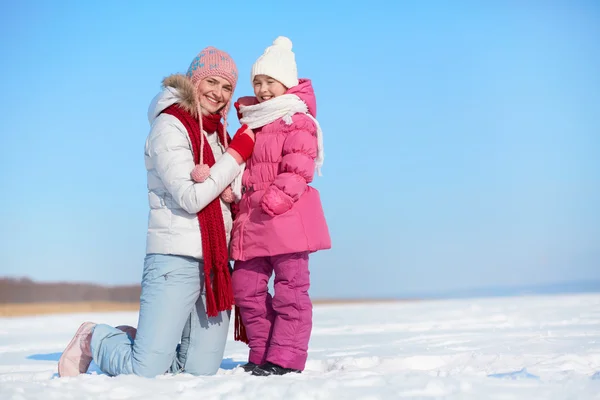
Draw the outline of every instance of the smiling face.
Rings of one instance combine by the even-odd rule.
[[[203,114],[216,114],[230,101],[233,91],[232,85],[224,78],[217,76],[208,76],[200,81],[198,85],[198,96]]]
[[[259,103],[263,102],[284,94],[288,89],[280,82],[269,76],[265,75],[256,75],[253,81],[254,93]]]

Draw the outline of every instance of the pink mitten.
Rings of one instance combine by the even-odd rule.
[[[208,165],[204,164],[197,164],[194,168],[191,173],[191,177],[195,182],[200,183],[204,182],[208,177],[210,174],[210,168]]]
[[[261,207],[264,212],[273,217],[284,213],[291,209],[294,203],[294,201],[291,196],[288,195],[278,188],[274,186],[270,186],[266,191],[261,201]]]

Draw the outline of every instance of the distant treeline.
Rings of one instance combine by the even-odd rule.
[[[13,303],[69,302],[93,302],[97,301],[110,302],[139,302],[141,289],[140,285],[115,286],[107,286],[85,283],[74,283],[60,282],[54,283],[36,282],[27,278],[0,278],[0,304]]]

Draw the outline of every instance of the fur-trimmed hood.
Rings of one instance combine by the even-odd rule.
[[[190,79],[186,76],[182,74],[174,74],[164,78],[162,85],[163,88],[160,93],[155,96],[150,105],[148,111],[148,119],[150,123],[165,109],[174,104],[178,104],[197,118],[197,97],[196,90]]]

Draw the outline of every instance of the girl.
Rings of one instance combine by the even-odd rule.
[[[232,281],[235,303],[239,308],[250,348],[249,363],[243,367],[255,375],[279,375],[304,370],[307,357],[307,349],[312,327],[312,305],[309,295],[309,253],[330,248],[331,242],[318,191],[309,185],[313,181],[314,171],[323,164],[323,150],[321,130],[316,120],[316,99],[310,80],[297,78],[297,69],[291,41],[285,37],[278,37],[252,67],[251,77],[255,98],[241,98],[237,104],[241,117],[242,131],[248,127],[255,132],[255,148],[242,176],[243,193],[239,206],[239,213],[234,221],[231,245],[232,258],[236,261]],[[274,297],[268,293],[268,282],[274,271]]]

